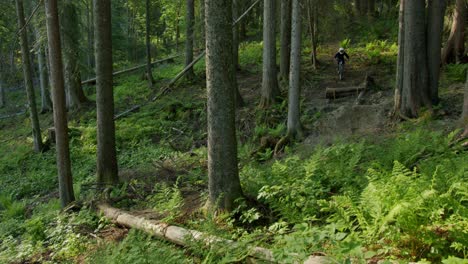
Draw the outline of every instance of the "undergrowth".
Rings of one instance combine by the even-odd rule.
[[[432,129],[428,121],[399,126],[394,134],[339,141],[329,146],[318,146],[306,154],[298,154],[294,145],[287,148],[279,158],[274,159],[271,145],[253,156],[253,151],[264,137],[280,138],[284,134],[287,102],[283,101],[270,109],[253,111],[239,135],[240,177],[245,196],[233,212],[214,215],[204,214],[197,207],[187,216],[187,193],[193,196],[201,206],[206,199],[207,179],[206,116],[204,86],[196,81],[183,80],[181,85],[161,100],[142,106],[139,110],[116,122],[116,134],[119,168],[124,182],[110,194],[115,199],[125,199],[117,204],[128,209],[153,209],[161,214],[161,220],[240,242],[234,249],[229,245],[206,246],[193,241],[185,251],[133,230],[120,242],[107,241],[103,233],[115,227],[89,209],[89,202],[97,196],[95,190],[96,122],[94,109],[70,120],[70,143],[75,192],[83,207],[79,212],[59,213],[56,167],[54,149],[39,155],[31,152],[30,125],[26,118],[1,123],[2,150],[9,155],[0,155],[0,263],[35,261],[47,263],[84,261],[90,263],[190,263],[194,262],[211,263],[245,262],[249,247],[257,245],[270,248],[275,258],[285,263],[301,262],[312,254],[326,255],[340,263],[357,263],[393,259],[405,261],[430,261],[434,263],[462,263],[468,256],[468,194],[468,156],[465,150],[453,143],[456,133],[447,134],[443,129]],[[147,102],[154,94],[139,74],[130,77],[117,79],[115,88],[116,108],[119,112],[131,106]],[[397,50],[394,42],[376,40],[363,45],[353,45],[353,40],[348,39],[344,42],[358,59],[370,64],[393,64]],[[260,71],[262,42],[253,42],[241,45],[240,66],[256,74]],[[161,86],[184,66],[180,64],[166,64],[154,70],[155,78]],[[461,80],[461,66],[449,66],[446,72],[448,80]],[[312,124],[321,114],[308,115],[305,108],[302,118],[305,124]],[[52,127],[52,118],[41,116],[42,127]],[[203,78],[203,66],[196,66],[195,73]]]

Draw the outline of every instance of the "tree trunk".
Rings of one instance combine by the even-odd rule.
[[[454,10],[453,16],[453,20],[450,34],[442,53],[442,62],[445,64],[449,63],[460,62],[464,54],[465,46],[464,48],[465,42],[466,18],[467,14],[466,0],[456,0],[456,6]]]
[[[302,18],[300,0],[292,0],[292,23],[291,56],[291,63],[289,83],[288,119],[287,126],[288,132],[288,137],[302,137],[302,127],[300,121],[300,90],[301,56],[301,30],[302,26],[301,19]]]
[[[201,43],[200,47],[203,51],[205,48],[205,0],[200,0],[200,22],[200,43]]]
[[[116,154],[115,139],[114,109],[113,86],[113,79],[112,72],[113,68],[112,53],[111,13],[111,0],[94,0],[95,35],[96,67],[96,91],[97,113],[97,181],[99,185],[111,185],[118,182],[118,171]]]
[[[212,248],[218,245],[224,247],[229,245],[233,250],[242,247],[237,242],[207,234],[196,230],[192,230],[149,219],[137,214],[112,207],[104,203],[99,203],[95,206],[101,214],[112,222],[124,226],[140,230],[160,239],[185,247],[194,243]],[[256,246],[242,245],[242,246],[248,246],[246,252],[249,252],[244,256],[247,263],[277,263],[280,261],[275,259],[272,251],[261,247]],[[310,256],[303,262],[306,264],[323,264],[332,262],[329,258],[321,256]],[[292,252],[291,255],[297,256],[297,253]]]
[[[2,108],[6,106],[5,88],[3,83],[4,83],[5,70],[6,63],[4,64],[0,64],[0,108]],[[0,60],[6,60],[6,58],[4,58],[0,53]]]
[[[146,66],[148,85],[151,90],[153,87],[154,79],[152,74],[151,53],[151,49],[150,28],[150,0],[146,0],[146,22],[146,58],[147,64],[146,62],[147,68]]]
[[[284,80],[288,79],[290,63],[291,39],[291,0],[282,0],[281,3],[281,30],[280,59],[280,78]]]
[[[88,0],[86,1],[87,7],[87,35],[88,33],[87,40],[88,50],[87,55],[87,59],[89,74],[89,76],[92,76],[94,71],[95,64],[94,57],[94,20],[93,7],[92,0]]]
[[[428,82],[426,42],[425,0],[413,0],[405,2],[404,17],[405,27],[403,68],[404,66],[402,91],[401,98],[401,106],[400,113],[410,118],[417,117],[423,107],[430,109],[432,105],[431,104]]]
[[[273,104],[277,97],[280,93],[278,85],[276,63],[276,50],[275,27],[275,1],[268,0],[264,0],[264,10],[263,33],[263,69],[261,98],[260,107],[267,108]]]
[[[237,79],[237,69],[240,69],[239,62],[239,26],[240,25],[236,24],[232,26],[233,36],[233,65],[234,69],[233,73],[234,77],[233,76],[235,90],[235,94],[236,106],[241,108],[244,104],[244,102],[239,90]],[[233,0],[232,5],[233,21],[236,21],[239,15],[239,1],[241,0]]]
[[[239,24],[235,24],[237,25],[233,25],[232,30],[233,28],[233,58],[235,69],[235,70],[240,69],[239,62]],[[236,21],[239,15],[240,1],[241,0],[233,0],[232,3],[233,21]]]
[[[395,87],[394,104],[394,114],[399,114],[401,106],[401,98],[403,83],[403,79],[404,67],[403,63],[404,55],[404,49],[405,37],[404,22],[405,24],[404,14],[405,4],[406,0],[400,0],[399,13],[399,22],[398,45],[398,49],[397,66]]]
[[[360,15],[361,13],[361,0],[354,0],[355,11],[357,15]]]
[[[46,0],[45,3],[47,22],[47,31],[49,51],[51,82],[53,98],[55,136],[57,153],[56,153],[58,173],[60,198],[62,209],[75,200],[73,188],[73,182],[71,170],[69,146],[67,120],[65,102],[65,92],[61,50],[60,31],[57,4],[57,0]]]
[[[195,13],[195,9],[194,0],[186,0],[187,5],[186,16],[186,31],[185,54],[185,66],[188,66],[193,60],[194,35]],[[186,78],[190,80],[193,80],[195,76],[193,69],[193,67],[192,67],[187,70]]]
[[[80,61],[79,50],[80,37],[79,24],[79,18],[75,4],[73,0],[63,0],[62,25],[62,30],[64,50],[63,51],[64,67],[67,104],[68,109],[76,109],[81,107],[88,102],[81,85],[81,78],[79,62]]]
[[[309,24],[310,37],[312,50],[311,51],[311,62],[313,66],[314,69],[317,69],[318,60],[317,57],[318,34],[318,5],[317,0],[307,0],[307,9]]]
[[[242,192],[238,172],[237,147],[235,121],[235,98],[233,81],[234,69],[232,62],[232,6],[230,0],[205,0],[206,16],[206,59],[207,93],[208,101],[207,105],[208,117],[208,148],[209,206],[214,209],[231,210],[235,207],[235,200],[242,196]]]
[[[179,52],[179,48],[180,32],[180,15],[182,3],[182,0],[179,0],[176,12],[175,22],[176,34],[176,49],[177,53]]]
[[[368,5],[367,8],[367,12],[369,16],[373,16],[375,13],[375,0],[368,0],[367,5]]]
[[[368,8],[368,1],[370,0],[359,0],[361,1],[360,6],[360,14],[363,15],[367,14]]]
[[[442,35],[444,20],[445,9],[446,7],[445,0],[429,0],[428,5],[427,32],[427,41],[428,45],[427,49],[428,69],[430,96],[433,105],[437,105],[439,103],[438,88],[440,71],[441,57]]]
[[[465,88],[464,95],[464,100],[462,116],[461,121],[462,119],[462,127],[464,127],[464,131],[463,136],[464,138],[468,138],[468,69],[466,72]]]
[[[36,105],[32,74],[32,67],[30,62],[30,58],[29,45],[27,35],[27,27],[25,27],[25,22],[23,6],[23,0],[16,0],[16,7],[18,19],[18,24],[20,31],[21,52],[23,64],[23,69],[24,79],[28,101],[31,121],[32,127],[33,141],[34,151],[38,152],[42,151],[43,147],[38,115]]]
[[[4,74],[0,73],[0,108],[6,107],[4,106],[6,105],[5,90],[3,84],[3,79],[2,81],[3,75]]]
[[[41,100],[41,113],[45,113],[50,111],[51,109],[52,111],[52,105],[49,88],[48,85],[48,74],[47,70],[45,53],[43,48],[41,44],[38,49],[38,55],[37,53],[38,58],[39,78],[40,82]]]
[[[248,17],[244,19],[243,18],[240,22],[239,29],[239,37],[240,41],[245,41],[247,38],[247,31]],[[244,10],[247,8],[245,0],[237,0],[241,2],[240,3],[241,9],[239,10]]]

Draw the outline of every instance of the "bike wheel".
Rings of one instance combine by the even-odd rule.
[[[339,65],[339,79],[342,80],[343,80],[344,74],[344,66],[341,62]]]

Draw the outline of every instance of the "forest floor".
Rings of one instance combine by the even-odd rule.
[[[444,77],[441,83],[442,105],[435,115],[404,123],[391,119],[395,54],[385,54],[377,59],[358,49],[351,50],[344,80],[339,82],[333,58],[335,47],[322,47],[319,51],[319,67],[314,71],[305,52],[303,56],[301,107],[306,136],[275,156],[273,152],[274,145],[286,132],[287,103],[284,99],[270,109],[259,109],[261,74],[258,57],[252,58],[241,53],[241,69],[238,73],[238,84],[246,105],[237,113],[240,175],[246,198],[232,214],[210,217],[202,209],[207,197],[206,161],[206,99],[203,64],[194,68],[200,79],[193,82],[183,81],[162,98],[116,121],[118,157],[122,184],[111,192],[112,205],[145,217],[272,249],[276,258],[286,263],[301,261],[314,254],[325,254],[336,261],[373,262],[386,259],[414,260],[429,259],[436,262],[451,256],[464,257],[468,217],[460,206],[465,206],[462,190],[466,187],[468,153],[452,144],[457,119],[460,115],[463,85]],[[23,263],[35,262],[128,263],[138,260],[148,263],[210,263],[245,262],[245,252],[224,247],[212,248],[194,244],[185,249],[172,246],[110,222],[89,210],[101,196],[95,192],[95,109],[82,109],[70,115],[72,164],[79,211],[56,215],[57,201],[55,159],[53,150],[37,156],[30,151],[29,122],[26,115],[0,120],[1,142],[7,155],[0,156],[0,209],[3,224],[0,228],[0,261]],[[116,113],[120,113],[132,106],[147,101],[155,93],[146,89],[146,82],[136,75],[115,80]],[[325,88],[356,86],[362,83],[366,75],[372,77],[373,83],[360,104],[356,104],[356,96],[333,99],[325,99]],[[162,86],[182,65],[163,65],[155,70],[155,77]],[[18,90],[10,93],[14,104],[0,111],[0,116],[21,111],[24,98]],[[429,190],[442,197],[453,192],[454,200],[440,201],[429,194],[422,198],[416,195]],[[52,126],[52,117],[48,114],[40,116],[43,129]],[[244,47],[248,54],[261,54],[256,45]],[[418,212],[421,218],[410,218],[409,208]],[[287,86],[282,82],[282,98],[287,98]],[[93,87],[87,87],[87,94],[93,99]],[[407,207],[407,201],[421,201],[412,207]],[[447,217],[435,217],[441,209]],[[443,206],[443,202],[450,203],[450,210]]]

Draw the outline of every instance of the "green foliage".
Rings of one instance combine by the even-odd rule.
[[[23,219],[25,216],[25,212],[26,208],[24,203],[19,201],[15,201],[11,196],[6,196],[2,195],[1,197],[0,195],[0,219]]]
[[[345,49],[349,48],[351,43],[351,39],[348,38],[343,40],[340,43],[340,47],[344,48]]]
[[[121,263],[123,264],[128,263],[148,264],[157,263],[172,263],[176,264],[183,263],[193,263],[186,258],[186,256],[178,248],[165,242],[159,241],[139,231],[131,230],[125,239],[119,243],[109,243],[92,254],[86,261],[88,263],[116,264]]]
[[[319,213],[318,208],[317,201],[326,197],[331,193],[351,191],[359,188],[365,182],[362,178],[354,177],[357,166],[360,162],[364,148],[364,141],[363,143],[348,145],[339,145],[326,149],[318,149],[315,154],[305,161],[296,156],[289,157],[280,162],[275,162],[264,176],[267,177],[263,185],[258,192],[258,199],[267,203],[280,215],[281,219],[294,223],[307,219],[312,219]]]
[[[415,171],[410,171],[400,163],[396,162],[391,172],[368,170],[369,185],[362,191],[360,198],[354,199],[349,196],[335,196],[329,202],[325,202],[323,210],[332,213],[327,221],[335,223],[346,223],[348,232],[357,232],[369,245],[386,245],[376,252],[384,254],[388,247],[392,246],[399,249],[403,255],[416,257],[422,255],[429,258],[436,258],[450,254],[460,254],[452,248],[468,243],[468,233],[466,227],[466,217],[468,212],[464,204],[468,197],[465,192],[468,188],[466,182],[455,181],[448,189],[436,187]],[[444,177],[436,171],[433,177],[432,183],[436,181],[438,177]],[[453,225],[456,218],[457,225]]]
[[[239,51],[239,62],[242,68],[247,69],[254,72],[261,70],[263,43],[261,42],[244,42],[240,44]]]
[[[466,64],[449,64],[445,66],[445,73],[448,80],[454,82],[465,82],[466,76],[466,72],[468,69],[468,65]]]
[[[164,222],[169,222],[181,215],[181,209],[184,204],[184,200],[180,189],[177,185],[177,183],[173,186],[169,186],[165,183],[161,184],[157,183],[154,188],[154,194],[148,197],[147,199],[150,204],[153,205],[155,210],[165,215]]]
[[[38,207],[33,217],[23,222],[18,222],[17,227],[23,232],[19,233],[11,233],[3,237],[3,230],[0,229],[0,237],[3,241],[0,244],[0,262],[7,263],[14,261],[24,261],[27,259],[34,259],[42,253],[49,252],[48,258],[53,262],[61,262],[72,259],[87,250],[90,244],[86,236],[88,232],[95,232],[99,231],[98,227],[99,219],[88,210],[83,210],[78,213],[66,214],[58,215],[56,206],[58,206],[57,201],[52,201],[44,206]],[[36,261],[42,262],[44,259],[36,259]]]
[[[326,148],[316,148],[311,156],[306,158],[291,156],[271,164],[244,166],[241,171],[242,182],[246,191],[257,195],[258,199],[268,205],[275,213],[277,222],[272,225],[272,231],[281,230],[282,236],[274,235],[276,243],[273,249],[277,258],[301,260],[310,252],[319,251],[326,252],[340,260],[356,261],[374,258],[384,259],[391,255],[413,260],[425,258],[438,263],[449,256],[466,257],[468,239],[467,226],[468,212],[466,208],[467,195],[466,174],[468,156],[450,144],[457,133],[452,133],[447,136],[439,132],[433,132],[422,124],[403,127],[397,136],[385,139],[380,137],[376,143],[371,141],[356,143],[338,143]]]

